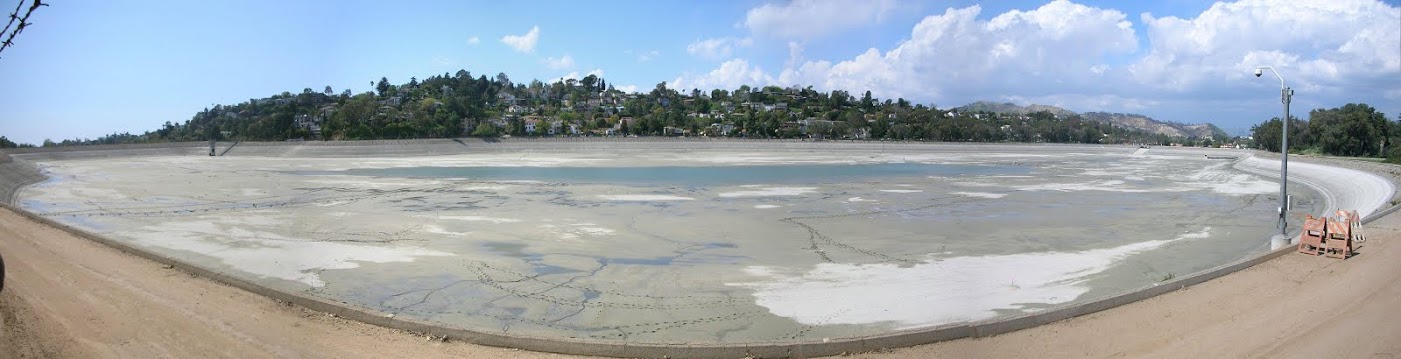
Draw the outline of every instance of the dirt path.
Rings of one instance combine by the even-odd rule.
[[[5,292],[0,293],[0,357],[28,358],[177,357],[337,357],[478,357],[509,358],[564,357],[559,355],[429,340],[412,334],[341,319],[282,304],[250,293],[180,272],[44,226],[7,210],[0,210],[0,251],[6,258]],[[1401,357],[1401,254],[1401,225],[1401,214],[1393,214],[1369,226],[1370,238],[1357,257],[1346,261],[1292,254],[1198,286],[1099,313],[990,338],[958,340],[859,356],[863,358],[998,357],[1385,357]]]
[[[6,271],[4,291],[0,293],[0,358],[187,358],[202,357],[251,358],[456,357],[529,358],[563,356],[450,342],[428,341],[425,337],[346,320],[279,303],[257,295],[181,272],[39,224],[8,210],[0,209],[0,252],[5,258]]]

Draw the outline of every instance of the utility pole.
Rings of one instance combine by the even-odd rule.
[[[1276,70],[1269,66],[1259,66],[1255,71],[1255,75],[1258,77],[1262,76],[1263,70],[1267,69],[1279,78],[1281,83],[1281,101],[1283,105],[1282,136],[1281,155],[1281,176],[1280,201],[1278,225],[1281,235],[1287,235],[1287,219],[1286,215],[1289,208],[1287,186],[1288,136],[1290,104],[1292,100],[1293,90],[1285,85],[1285,80],[1280,76]]]

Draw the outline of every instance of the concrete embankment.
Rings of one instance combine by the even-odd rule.
[[[31,164],[25,161],[16,160],[9,156],[0,157],[0,203],[13,203],[16,194],[23,187],[43,181],[45,177],[40,171]]]

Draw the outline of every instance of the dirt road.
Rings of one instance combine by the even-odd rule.
[[[312,357],[465,357],[528,358],[565,356],[426,339],[409,333],[349,321],[287,305],[138,258],[37,223],[0,208],[0,251],[6,258],[5,290],[0,295],[0,357],[26,358],[179,357]],[[993,357],[1372,357],[1387,358],[1401,356],[1401,260],[1401,244],[1389,243],[1401,240],[1401,214],[1393,214],[1367,227],[1371,237],[1360,250],[1362,254],[1346,261],[1292,254],[1201,285],[1099,313],[989,338],[960,340],[855,356],[864,358]]]
[[[395,357],[416,358],[449,357],[533,358],[563,356],[426,339],[409,333],[345,320],[280,303],[254,294],[180,272],[40,224],[8,210],[0,209],[0,252],[5,258],[6,271],[4,291],[0,293],[0,358],[197,358],[211,357],[234,358],[295,357],[318,358]]]

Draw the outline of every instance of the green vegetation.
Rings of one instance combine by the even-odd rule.
[[[624,93],[597,76],[553,82],[514,83],[503,73],[490,78],[460,70],[394,86],[386,77],[369,83],[375,91],[355,94],[348,89],[336,94],[328,85],[322,92],[307,88],[298,93],[284,92],[274,96],[204,109],[182,123],[166,122],[161,128],[141,134],[119,133],[95,139],[74,139],[45,145],[57,145],[229,140],[276,141],[298,139],[335,140],[518,136],[686,136],[986,142],[1125,143],[1209,145],[1226,140],[1156,134],[1074,114],[1059,114],[1048,111],[1017,113],[940,109],[911,103],[904,99],[875,99],[869,91],[857,97],[844,91],[818,92],[809,87],[740,87],[734,90],[675,90],[661,82],[648,92]]]
[[[0,136],[0,148],[20,148],[35,147],[31,144],[16,143],[3,136]]]
[[[1353,157],[1387,158],[1387,162],[1401,163],[1401,149],[1395,145],[1401,144],[1401,121],[1389,121],[1384,114],[1365,104],[1348,104],[1339,108],[1310,110],[1308,122],[1292,116],[1290,120],[1289,139],[1290,153]],[[1274,152],[1280,152],[1282,122],[1278,117],[1252,127],[1253,138],[1258,147]]]

